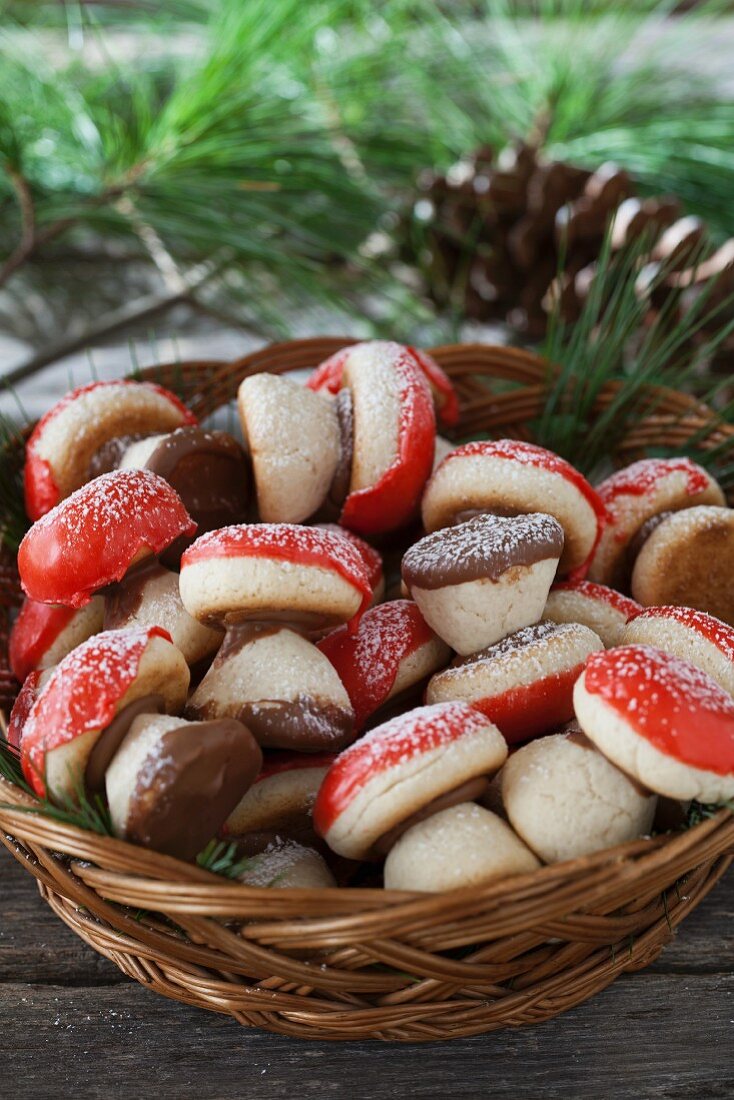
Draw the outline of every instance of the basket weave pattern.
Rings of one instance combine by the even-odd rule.
[[[304,1038],[430,1040],[472,1035],[509,1025],[531,1024],[562,1012],[609,985],[621,971],[641,969],[657,956],[678,925],[721,877],[734,856],[734,816],[726,810],[683,834],[643,840],[495,884],[437,895],[409,894],[370,889],[284,890],[245,887],[168,857],[21,810],[33,800],[0,779],[0,840],[37,879],[43,898],[78,935],[135,980],[168,997],[229,1015],[243,1024]],[[528,425],[541,409],[549,365],[528,352],[473,344],[434,349],[433,354],[454,380],[462,405],[461,433],[532,438]],[[201,417],[232,400],[243,376],[265,370],[277,373],[315,365],[349,340],[324,338],[274,345],[234,363],[199,362],[155,369],[156,381],[174,381]],[[640,417],[613,457],[618,463],[633,461],[651,444],[683,444],[693,436],[712,447],[733,429],[708,430],[710,412],[685,395],[666,391],[640,407]],[[7,670],[8,613],[21,600],[15,570],[9,562],[0,566],[0,703],[7,709],[17,688]],[[493,393],[496,378],[519,385]],[[600,407],[614,395],[607,390],[600,395]]]

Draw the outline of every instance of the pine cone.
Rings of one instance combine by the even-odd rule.
[[[734,289],[734,240],[710,256],[705,225],[698,218],[682,216],[681,204],[671,196],[639,198],[628,174],[613,164],[604,164],[592,173],[562,162],[545,161],[535,147],[523,144],[496,155],[485,146],[441,176],[428,173],[420,181],[421,194],[414,211],[425,227],[425,271],[429,292],[440,308],[450,308],[478,321],[503,320],[532,337],[541,336],[557,301],[565,320],[577,319],[593,283],[606,231],[611,221],[611,248],[616,251],[638,240],[650,251],[638,278],[638,292],[649,297],[651,316],[663,306],[672,291],[685,291],[684,299],[703,293],[712,278],[718,279],[706,313],[717,303],[734,315],[726,301]],[[731,372],[734,347],[725,345],[717,354],[714,368]],[[711,334],[702,331],[702,342]]]

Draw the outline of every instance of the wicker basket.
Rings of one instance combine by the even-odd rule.
[[[414,895],[368,889],[305,891],[250,888],[220,879],[200,868],[16,809],[32,800],[5,782],[0,787],[0,824],[5,845],[38,880],[41,894],[65,923],[133,978],[170,998],[228,1014],[243,1024],[304,1038],[337,1039],[437,1040],[545,1020],[581,1002],[611,983],[621,971],[642,969],[656,957],[682,919],[701,901],[730,864],[734,850],[734,817],[726,810],[681,834],[640,841],[489,886],[436,895]],[[439,348],[433,353],[456,383],[463,410],[461,432],[529,437],[528,424],[539,412],[549,367],[528,352],[470,344]],[[234,363],[195,363],[156,370],[161,381],[174,378],[201,416],[233,399],[239,381],[248,373],[311,367],[349,340],[315,339],[273,346]],[[680,444],[697,435],[697,445],[715,446],[730,429],[710,430],[711,412],[684,395],[665,391],[641,406],[637,424],[613,457],[626,463],[654,444]],[[19,591],[11,568],[0,573],[0,595],[7,609],[19,601]],[[496,379],[520,383],[514,387],[491,391]],[[9,676],[0,672],[0,690],[11,695]],[[0,651],[6,657],[7,626]]]

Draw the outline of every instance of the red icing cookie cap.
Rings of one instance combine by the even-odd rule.
[[[175,490],[162,478],[148,470],[128,469],[105,474],[88,483],[65,499],[33,525],[22,541],[18,554],[18,566],[23,590],[33,600],[77,608],[86,605],[97,590],[123,577],[138,553],[145,548],[156,555],[180,536],[194,534],[196,527]]]
[[[605,603],[623,615],[629,620],[639,614],[642,610],[642,606],[632,599],[607,586],[586,580],[571,580],[553,583],[551,591],[566,591],[575,592],[587,598]]]
[[[60,746],[87,732],[104,729],[114,718],[119,703],[136,678],[142,657],[151,639],[157,636],[172,644],[170,635],[159,627],[104,632],[90,639],[71,652],[56,668],[42,692],[32,706],[23,730],[21,752],[21,761],[25,778],[39,796],[45,796],[44,759],[46,751]]]
[[[702,670],[686,661],[648,646],[630,645],[593,653],[588,659],[584,679],[585,692],[602,700],[639,735],[661,752],[689,766],[721,775],[734,775],[734,699]]]
[[[734,662],[734,628],[708,613],[686,607],[666,605],[641,609],[634,615],[634,619],[658,619],[671,620],[697,632],[719,649],[725,657]]]

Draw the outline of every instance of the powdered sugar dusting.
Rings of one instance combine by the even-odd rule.
[[[666,459],[651,458],[638,461],[614,473],[597,486],[597,491],[607,510],[614,519],[615,515],[614,503],[617,498],[625,495],[642,496],[653,491],[659,482],[671,474],[679,472],[686,476],[685,490],[688,495],[694,495],[705,491],[713,482],[705,470],[687,457]]]
[[[159,628],[108,631],[93,637],[79,646],[60,662],[31,709],[23,731],[23,767],[26,778],[42,794],[43,755],[48,739],[53,738],[53,747],[57,747],[88,731],[103,729],[113,718],[118,704],[135,679],[143,653],[153,637],[160,637],[170,642],[169,636]]]
[[[722,774],[734,774],[734,699],[702,670],[682,659],[648,646],[632,645],[594,653],[589,657],[585,674],[585,689],[589,694],[598,696],[620,713],[633,729],[663,752],[689,765]]]
[[[590,600],[606,604],[624,615],[628,620],[638,614],[642,609],[641,605],[630,598],[623,595],[617,591],[604,585],[585,580],[556,582],[552,587],[552,591],[567,591],[576,593]]]
[[[428,576],[448,562],[460,564],[462,572],[472,574],[486,566],[493,573],[493,566],[500,562],[504,571],[520,560],[525,560],[528,544],[537,546],[540,557],[559,557],[563,546],[563,529],[555,518],[545,513],[531,513],[515,517],[503,517],[490,514],[482,515],[454,527],[444,528],[424,537],[407,551],[403,558],[402,575],[419,585],[421,575]]]
[[[307,566],[311,565],[333,570],[363,594],[363,609],[371,602],[372,592],[369,573],[362,555],[346,537],[332,530],[283,523],[269,524],[234,525],[207,533],[198,538],[182,557],[181,570],[200,561],[218,557],[251,556],[265,556]]]
[[[641,620],[652,618],[658,618],[674,620],[683,626],[696,631],[717,647],[728,659],[734,661],[734,628],[723,622],[710,614],[687,607],[675,606],[660,606],[641,610],[635,618]]]
[[[407,600],[396,600],[373,607],[364,615],[356,632],[350,636],[345,628],[338,629],[318,643],[318,647],[331,661],[344,684],[355,712],[356,723],[359,727],[387,698],[396,679],[401,661],[422,645],[431,641],[435,636],[426,623],[416,604]]]

